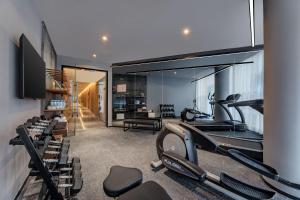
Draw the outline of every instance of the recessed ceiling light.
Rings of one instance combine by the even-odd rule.
[[[190,34],[191,30],[188,28],[183,28],[182,30],[182,34],[186,36]]]
[[[107,42],[108,40],[108,36],[107,35],[103,35],[101,38],[103,42]]]
[[[177,73],[175,70],[174,72],[175,76]]]
[[[91,56],[94,58],[98,57],[97,56],[95,53]]]

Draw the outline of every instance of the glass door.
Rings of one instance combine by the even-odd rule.
[[[65,114],[68,122],[68,135],[72,136],[76,135],[78,121],[79,114],[78,109],[79,111],[78,96],[78,85],[76,81],[76,70],[71,68],[65,68],[64,67],[63,72],[64,73],[66,78],[65,77],[64,83],[66,86],[68,90],[68,94],[66,100],[65,98],[66,104],[66,110]]]

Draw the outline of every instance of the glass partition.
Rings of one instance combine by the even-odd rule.
[[[169,63],[164,62],[157,64],[148,64],[144,66],[127,66],[113,71],[113,126],[118,126],[123,127],[123,119],[136,119],[161,118],[163,124],[168,123],[187,123],[197,128],[203,133],[222,137],[222,142],[226,142],[231,143],[230,138],[258,140],[261,144],[263,137],[263,51],[256,51],[222,55],[212,56]],[[247,143],[234,143],[243,147],[247,147]]]

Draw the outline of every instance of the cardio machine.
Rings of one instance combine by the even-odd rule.
[[[270,199],[276,194],[271,191],[258,188],[242,182],[222,172],[219,177],[202,169],[198,165],[197,147],[210,152],[213,152],[225,155],[262,175],[286,185],[299,190],[300,189],[300,185],[296,183],[293,183],[281,177],[275,169],[246,155],[235,149],[224,149],[212,138],[205,134],[192,132],[177,124],[167,123],[163,130],[157,138],[156,143],[157,152],[159,160],[158,162],[152,162],[152,167],[158,167],[161,163],[164,167],[195,180],[202,184],[205,184],[213,187],[218,190],[221,190],[225,188],[225,193],[234,198],[236,194],[247,199]]]
[[[214,100],[214,92],[213,94],[209,93],[208,96],[208,100],[209,100],[211,107],[211,114],[208,114],[204,112],[199,111],[198,107],[197,106],[196,99],[193,100],[193,108],[184,108],[184,109],[181,113],[181,119],[183,122],[188,121],[186,122],[191,122],[196,121],[200,119],[212,119],[214,114],[214,104],[210,103],[213,102]]]
[[[215,107],[217,106],[221,108],[225,111],[229,118],[229,120],[217,121],[213,119],[194,121],[188,123],[195,126],[199,129],[203,131],[244,131],[248,130],[248,128],[245,122],[245,118],[240,108],[235,106],[234,107],[236,111],[237,111],[239,115],[241,120],[239,121],[234,119],[232,115],[228,109],[226,105],[237,102],[240,99],[241,95],[239,94],[231,94],[224,100],[218,100],[214,99],[209,103]]]
[[[179,124],[190,131],[195,133],[196,135],[201,134],[205,134],[214,139],[218,144],[220,146],[225,149],[236,149],[249,156],[259,161],[263,162],[263,135],[256,132],[250,130],[244,131],[202,131],[196,126],[190,124],[184,123]],[[263,114],[263,99],[257,99],[255,100],[241,101],[228,104],[228,107],[239,107],[246,106],[250,107]]]

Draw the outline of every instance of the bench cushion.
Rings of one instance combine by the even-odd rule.
[[[130,123],[137,124],[150,125],[154,125],[156,122],[156,120],[137,119],[128,119],[124,120],[124,123]]]
[[[111,167],[109,175],[106,178],[103,183],[103,188],[106,194],[111,197],[115,197],[119,196],[124,193],[141,184],[142,182],[142,173],[139,169],[135,168],[131,168],[119,166],[115,166]]]
[[[165,189],[160,186],[160,185],[153,181],[148,181],[122,195],[117,199],[120,200],[171,200],[171,198],[165,190]]]

